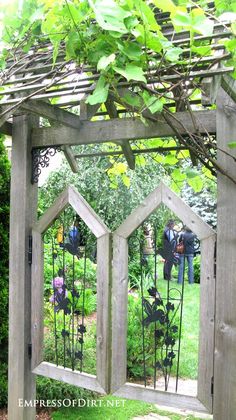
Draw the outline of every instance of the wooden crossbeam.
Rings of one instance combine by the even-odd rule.
[[[116,142],[120,140],[126,140],[124,141],[143,139],[162,137],[170,137],[175,136],[175,132],[165,121],[162,115],[159,115],[157,122],[150,121],[148,126],[144,125],[139,118],[118,118],[110,120],[96,121],[92,122],[88,121],[81,122],[81,126],[77,129],[63,126],[57,127],[49,127],[32,130],[33,147],[41,147],[65,145],[71,145],[88,144],[110,142]],[[202,134],[215,134],[216,130],[216,121],[215,110],[194,111],[193,115],[197,124],[198,132]],[[172,118],[172,122],[180,134],[192,133],[196,133],[196,128],[193,124],[188,112],[180,112],[174,114]]]
[[[72,150],[71,146],[63,146],[62,150],[63,150],[65,156],[69,164],[72,171],[72,172],[77,173],[78,173],[79,169],[75,158]]]
[[[162,147],[139,149],[132,149],[132,153],[135,154],[159,153],[163,153],[171,151],[189,150],[184,146],[177,146],[175,147]],[[99,157],[114,156],[118,156],[123,154],[123,150],[119,150],[115,151],[105,151],[90,153],[86,153],[76,154],[74,155],[75,159],[83,158],[88,157]]]
[[[30,112],[46,118],[50,121],[54,121],[60,124],[62,124],[68,127],[76,128],[80,128],[80,120],[78,116],[74,114],[54,106],[49,104],[42,101],[37,101],[33,102],[29,101],[23,103],[20,108],[24,111]],[[78,166],[73,154],[71,147],[67,145],[63,147],[63,151],[71,169],[74,173],[78,173]]]
[[[135,157],[132,151],[132,149],[129,142],[125,141],[122,140],[120,143],[121,148],[130,169],[135,169]],[[105,104],[106,106],[106,108],[111,119],[119,117],[116,106],[115,105],[113,101],[109,97]]]
[[[46,118],[50,120],[55,121],[60,124],[66,125],[66,126],[74,128],[80,128],[80,121],[79,116],[62,109],[50,104],[38,100],[36,101],[26,101],[21,104],[20,108],[24,111],[30,112]]]

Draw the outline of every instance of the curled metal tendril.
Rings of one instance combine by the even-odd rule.
[[[32,178],[31,180],[32,184],[37,183],[40,175],[42,171],[42,168],[45,168],[49,166],[50,158],[56,154],[57,152],[61,150],[61,148],[59,147],[53,147],[48,148],[43,148],[45,149],[37,148],[32,150]]]

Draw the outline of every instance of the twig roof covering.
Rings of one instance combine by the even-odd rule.
[[[41,41],[26,53],[18,48],[11,51],[12,58],[8,60],[7,66],[1,73],[1,83],[2,87],[0,105],[8,105],[14,109],[20,100],[21,104],[25,99],[50,101],[58,106],[69,106],[78,105],[82,97],[92,92],[99,77],[97,70],[86,65],[79,65],[74,61],[65,62],[65,52],[62,43],[55,65],[53,65],[53,46],[46,42]],[[147,81],[147,86],[160,93],[166,91],[171,87],[181,85],[188,89],[199,84],[203,80],[213,76],[231,72],[233,68],[224,66],[224,60],[229,58],[230,54],[224,51],[224,47],[217,41],[231,35],[230,22],[222,23],[215,19],[214,24],[214,33],[210,36],[195,35],[195,40],[204,41],[206,46],[210,45],[215,55],[200,57],[191,52],[191,63],[185,60],[178,65],[170,63],[159,68],[155,64],[146,75]],[[188,30],[175,33],[169,17],[169,13],[162,13],[158,11],[156,17],[158,23],[167,39],[171,41],[174,46],[180,46],[183,50],[182,58],[188,58],[190,54],[190,39]],[[140,82],[132,81],[128,82],[122,78],[117,87],[134,89]],[[213,11],[214,3],[209,3],[209,11]],[[170,97],[169,106],[174,107],[174,103]],[[192,100],[193,104],[199,103],[199,100]],[[121,108],[118,112],[126,112]],[[154,58],[159,58],[157,53]]]

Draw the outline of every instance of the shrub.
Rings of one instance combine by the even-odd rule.
[[[44,244],[44,288],[46,295],[50,294],[52,287],[52,279],[58,275],[58,271],[63,268],[62,265],[63,258],[59,255],[60,249],[56,255],[52,263],[52,250],[50,244]],[[86,260],[86,285],[94,291],[96,291],[96,265],[88,257]],[[71,286],[72,278],[73,274],[72,273],[73,270],[72,255],[65,251],[65,266],[67,270],[66,274],[68,285]],[[75,266],[74,264],[75,272],[75,281],[83,280],[84,272],[84,258],[79,259],[75,257]],[[53,274],[53,269],[54,271],[54,277]]]
[[[194,258],[193,262],[194,272],[194,279],[195,283],[201,284],[200,283],[200,275],[201,261],[201,257],[202,256],[198,255]]]
[[[0,252],[0,294],[1,292],[0,301],[0,345],[1,349],[0,356],[0,406],[2,406],[6,403],[7,397],[7,371],[6,367],[7,359],[8,335],[8,268],[9,262],[8,258],[9,246],[9,212],[10,190],[10,166],[3,143],[3,137],[0,135],[0,239],[1,243]]]
[[[36,400],[56,400],[71,399],[69,400],[78,399],[93,399],[97,396],[94,392],[70,385],[66,383],[55,380],[45,377],[37,377],[37,393]]]

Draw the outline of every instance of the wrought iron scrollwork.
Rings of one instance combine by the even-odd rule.
[[[32,176],[31,180],[32,184],[37,183],[40,175],[42,171],[42,168],[45,168],[49,166],[50,158],[56,154],[57,152],[61,150],[61,148],[59,147],[50,147],[46,148],[36,148],[32,150]]]

